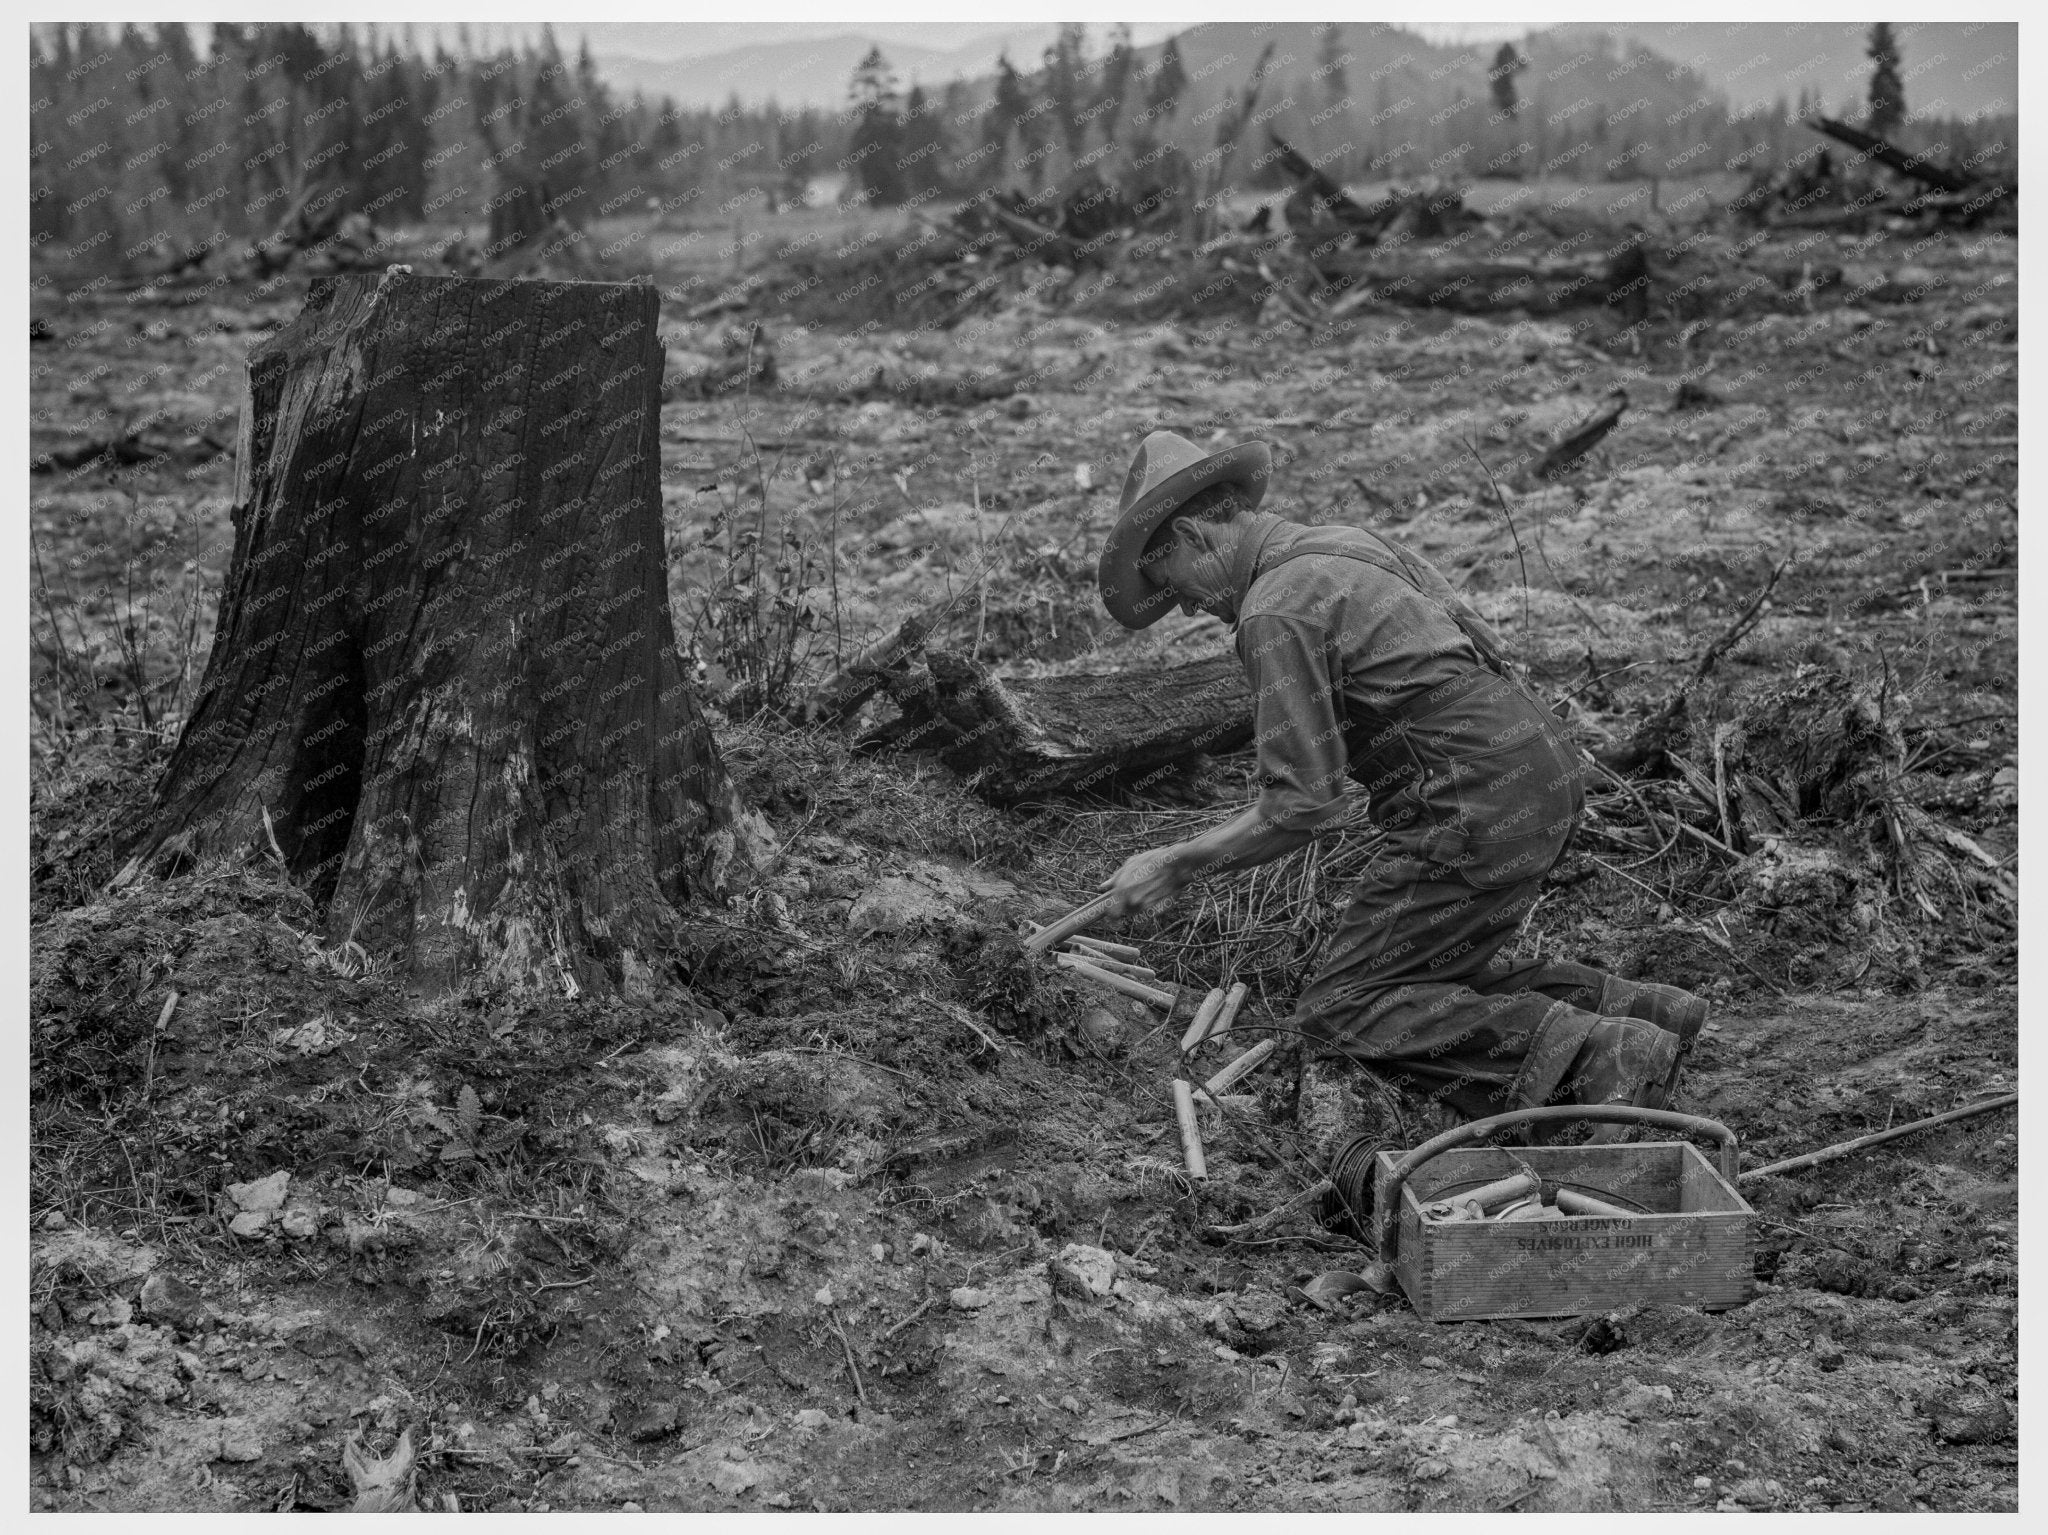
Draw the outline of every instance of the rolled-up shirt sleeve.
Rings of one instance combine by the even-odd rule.
[[[1252,615],[1238,626],[1237,648],[1253,693],[1259,810],[1267,823],[1288,830],[1311,830],[1333,818],[1341,810],[1348,764],[1341,719],[1340,680],[1327,647],[1325,629],[1312,621],[1277,615]]]

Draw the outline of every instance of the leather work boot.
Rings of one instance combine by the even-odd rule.
[[[1571,1103],[1583,1105],[1625,1104],[1644,1108],[1663,1108],[1682,1057],[1678,1036],[1645,1020],[1625,1017],[1603,1017],[1587,1036],[1567,1079]],[[1594,1125],[1586,1145],[1610,1144],[1623,1138],[1630,1126],[1620,1123]]]
[[[1624,1017],[1646,1020],[1678,1036],[1682,1056],[1688,1054],[1710,1014],[1710,1004],[1703,998],[1674,986],[1609,976],[1604,979],[1595,1010],[1604,1017]]]
[[[1604,1016],[1644,1019],[1677,1036],[1679,1052],[1664,1082],[1663,1097],[1667,1104],[1674,1094],[1680,1069],[1690,1054],[1711,1010],[1707,1000],[1675,986],[1610,977],[1605,978],[1596,1010]]]

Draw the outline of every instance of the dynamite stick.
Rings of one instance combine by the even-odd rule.
[[[1190,1177],[1199,1180],[1206,1180],[1206,1165],[1190,1085],[1186,1080],[1175,1078],[1172,1087],[1185,1164]]]
[[[1180,1048],[1184,1055],[1201,1044],[1224,1005],[1226,994],[1222,987],[1211,990],[1204,999],[1184,1034]]]
[[[1055,959],[1079,977],[1170,1012],[1175,999],[1174,993],[1156,988],[1128,977],[1114,974],[1086,961],[1060,954]]]
[[[1040,928],[1030,937],[1024,940],[1022,946],[1028,953],[1042,954],[1077,934],[1110,905],[1117,894],[1112,891],[1103,894],[1050,925]]]
[[[1248,994],[1248,984],[1240,981],[1231,986],[1220,1011],[1205,1038],[1210,1040],[1219,1039],[1229,1032]]]
[[[1201,1089],[1205,1096],[1215,1099],[1272,1055],[1277,1047],[1277,1041],[1269,1038],[1255,1045],[1237,1057],[1208,1080]]]
[[[1091,964],[1106,971],[1149,983],[1157,979],[1155,972],[1144,966],[1122,962],[1089,952],[1062,951],[1054,956],[1056,964],[1069,965],[1077,961]]]
[[[1108,958],[1135,964],[1142,958],[1141,951],[1135,946],[1103,940],[1084,934],[1076,933],[1065,940],[1069,945],[1093,951]]]
[[[1523,1171],[1452,1197],[1456,1203],[1476,1202],[1484,1212],[1490,1213],[1507,1204],[1538,1193],[1541,1182],[1532,1172]]]
[[[1627,1210],[1572,1189],[1558,1188],[1555,1198],[1556,1208],[1569,1215],[1632,1219],[1641,1213]]]

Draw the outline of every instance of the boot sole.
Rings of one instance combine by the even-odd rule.
[[[1662,1109],[1667,1106],[1688,1052],[1690,1035],[1681,1034],[1671,1067],[1660,1081],[1646,1082],[1639,1088],[1631,1101],[1631,1106],[1648,1109]],[[1591,1146],[1613,1144],[1623,1139],[1634,1126],[1624,1123],[1606,1123],[1593,1126],[1584,1144]],[[1691,1026],[1693,1035],[1705,1021],[1705,1010],[1703,1006],[1700,1018]]]
[[[1711,1014],[1711,1005],[1703,999],[1695,998],[1696,1006],[1686,1007],[1671,1028],[1658,1021],[1659,1027],[1676,1036],[1678,1048],[1671,1067],[1660,1083],[1639,1093],[1636,1100],[1638,1106],[1659,1109],[1667,1107],[1675,1095],[1679,1077],[1699,1036]]]
[[[1593,1146],[1614,1144],[1625,1138],[1637,1125],[1623,1122],[1594,1124],[1583,1144]],[[1663,1109],[1667,1100],[1667,1089],[1663,1084],[1644,1084],[1637,1094],[1631,1106],[1649,1109]],[[1675,1079],[1678,1067],[1674,1065],[1671,1076]]]
[[[1698,1007],[1686,1009],[1683,1017],[1677,1020],[1678,1026],[1672,1030],[1678,1037],[1681,1056],[1689,1052],[1711,1014],[1711,1005],[1703,999],[1696,999]]]
[[[1659,1086],[1656,1102],[1642,1105],[1646,1107],[1665,1108],[1674,1098],[1680,1075],[1710,1014],[1710,1006],[1703,999],[1697,1009],[1689,1009],[1677,1032],[1678,1049],[1670,1069]]]

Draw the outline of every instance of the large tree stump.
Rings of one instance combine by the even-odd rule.
[[[668,601],[659,495],[657,290],[650,286],[413,276],[397,271],[315,281],[300,317],[252,353],[234,502],[235,548],[203,687],[156,793],[155,814],[121,880],[211,854],[275,847],[294,876],[326,903],[328,936],[411,968],[424,985],[642,991],[675,945],[679,902],[734,886],[768,834],[738,802],[677,654]]]
[[[1245,745],[1253,735],[1252,702],[1241,664],[1231,655],[1148,673],[1077,674],[1030,679],[997,679],[981,664],[955,652],[931,651],[926,665],[881,674],[902,715],[864,738],[869,746],[891,745],[934,752],[988,801],[1002,806],[1060,797],[1112,798],[1140,787],[1196,755],[1226,753]]]

